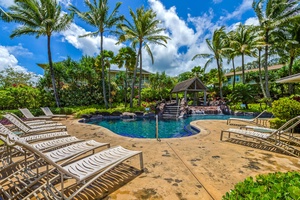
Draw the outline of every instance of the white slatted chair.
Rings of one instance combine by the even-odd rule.
[[[260,113],[260,114],[255,117],[250,119],[238,118],[228,118],[227,121],[227,125],[232,125],[232,122],[233,121],[237,123],[240,122],[250,123],[254,124],[252,123],[257,124],[258,122],[258,118],[264,114],[264,113],[268,111],[265,110],[264,111]],[[241,124],[233,124],[234,125],[243,125]]]
[[[49,147],[53,147],[54,143],[56,146],[59,142],[59,140],[55,140],[54,142],[47,141],[42,143],[32,144],[27,143],[24,139],[17,136],[18,135],[10,134],[4,137],[0,134],[0,139],[4,141],[8,146],[13,147],[19,150],[26,156],[27,149],[15,142],[16,141],[22,141],[22,143],[27,145],[27,147],[32,148],[44,155],[52,162],[57,163],[63,161],[61,164],[67,163],[71,160],[78,157],[91,151],[94,153],[94,150],[105,146],[109,147],[109,143],[102,143],[94,141],[95,140],[77,142],[79,141],[76,137],[71,137],[68,139],[74,138],[77,143],[61,148],[51,151],[43,153],[42,152]],[[48,171],[48,166],[46,171],[41,171],[37,168],[44,166],[45,163],[43,158],[41,157],[34,156],[34,162],[31,161],[27,164],[26,162],[30,159],[24,160],[26,167],[22,168],[0,181],[0,191],[4,194],[6,198],[11,199],[20,199],[20,194],[23,198],[22,193],[33,185],[47,176],[55,170],[55,167]],[[10,184],[14,186],[13,192],[6,191],[4,187],[1,187],[7,184]],[[14,184],[14,179],[18,179],[18,185]],[[5,130],[5,132],[9,133],[9,130]],[[37,166],[36,170],[33,169]],[[35,154],[35,152],[29,151]],[[41,162],[44,163],[42,166]]]
[[[34,126],[38,125],[49,124],[61,125],[63,124],[56,122],[58,121],[46,120],[39,120],[25,121],[23,120],[15,114],[13,113],[8,113],[18,119],[20,121],[24,122],[25,124]]]
[[[42,111],[44,112],[46,116],[52,117],[55,118],[53,117],[62,118],[67,118],[67,115],[61,114],[53,114],[49,107],[41,107]]]
[[[49,120],[52,118],[49,116],[35,116],[26,108],[19,108],[19,109],[23,115],[24,115],[26,119],[31,120]]]
[[[221,133],[220,138],[221,142],[223,139],[224,133],[228,133],[228,139],[230,139],[231,135],[236,135],[245,136],[246,138],[250,138],[261,143],[265,143],[266,145],[273,146],[291,155],[298,157],[300,157],[300,150],[299,150],[291,145],[292,144],[296,144],[294,145],[300,146],[300,139],[296,138],[291,135],[291,130],[293,130],[296,126],[300,124],[300,116],[298,116],[288,121],[278,129],[274,129],[274,131],[267,133],[267,131],[263,132],[261,130],[261,132],[253,130],[249,130],[230,128],[226,130],[222,130]]]
[[[23,122],[18,120],[18,119],[13,116],[9,114],[5,114],[4,117],[10,121],[12,123],[25,134],[40,134],[38,133],[53,131],[51,132],[58,131],[64,131],[68,128],[66,126],[60,125],[55,126],[37,127],[33,127],[33,128],[28,125],[23,123]]]
[[[47,168],[48,169],[48,165],[53,167],[59,171],[60,175],[61,183],[61,189],[59,193],[54,198],[68,199],[72,199],[87,187],[104,174],[118,165],[131,158],[135,156],[139,155],[140,161],[140,167],[143,171],[143,157],[141,151],[134,151],[126,149],[120,146],[115,147],[107,149],[86,157],[70,163],[58,164],[55,157],[49,155],[51,154],[44,153],[35,148],[24,140],[12,138],[15,144],[22,147],[22,148],[32,152],[47,163],[48,163]],[[76,180],[76,184],[81,184],[82,186],[78,189],[70,196],[66,197],[64,193],[65,190],[64,185],[64,178],[67,177],[72,178]],[[49,188],[52,183],[48,182],[44,184],[49,184]]]

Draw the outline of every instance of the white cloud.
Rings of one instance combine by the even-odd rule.
[[[222,2],[224,0],[213,0],[214,4],[217,4]]]
[[[18,61],[14,55],[10,53],[11,49],[14,49],[15,47],[8,47],[2,46],[0,44],[0,71],[5,69],[6,68],[11,67],[15,69],[16,71],[25,72],[23,73],[28,73],[27,69],[23,67],[18,65]],[[16,47],[16,48],[20,47],[18,46]]]
[[[34,54],[27,49],[22,46],[22,44],[18,44],[17,46],[9,46],[5,48],[10,52],[8,53],[10,53],[14,55],[28,57],[34,56],[32,55]]]
[[[259,21],[257,17],[250,17],[252,18],[248,18],[245,22],[245,25],[251,25],[258,26],[259,25]]]
[[[73,23],[72,23],[69,29],[61,33],[64,36],[63,41],[66,41],[73,45],[76,48],[82,51],[83,54],[91,56],[98,55],[100,51],[100,38],[99,36],[95,37],[94,36],[84,37],[79,37],[81,36],[90,33],[83,28]],[[114,45],[117,41],[117,39],[113,37],[104,37],[103,44],[104,49],[113,51],[116,54],[118,51],[123,45]]]
[[[167,10],[160,1],[154,0],[148,0],[150,6],[157,14],[157,18],[162,21],[162,26],[168,30],[165,34],[169,36],[172,40],[168,40],[167,48],[157,45],[151,45],[151,49],[154,57],[155,62],[153,66],[150,59],[146,52],[143,53],[143,65],[144,69],[154,72],[158,71],[160,72],[165,71],[168,75],[175,76],[181,73],[192,70],[191,69],[195,66],[199,65],[203,67],[206,61],[207,60],[200,59],[192,61],[191,59],[198,53],[208,53],[209,51],[204,41],[208,34],[209,35],[214,26],[211,21],[213,17],[213,13],[212,10],[198,17],[192,17],[189,13],[187,22],[180,18],[176,12],[176,7],[172,7]],[[189,27],[189,23],[193,24],[195,30]]]
[[[14,2],[13,0],[0,0],[0,6],[6,8],[7,8],[15,3]]]
[[[252,9],[252,6],[253,0],[243,0],[242,4],[235,9],[236,10],[231,13],[228,13],[225,17],[221,17],[220,20],[224,21],[235,18],[239,18],[243,15],[242,14],[251,9]]]

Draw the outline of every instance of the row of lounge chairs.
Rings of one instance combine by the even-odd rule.
[[[61,114],[53,114],[51,110],[50,111],[49,107],[41,107],[41,110],[44,112],[45,116],[35,116],[26,108],[21,108],[19,109],[23,115],[24,115],[27,120],[49,120],[53,118],[67,118],[67,115]]]
[[[85,190],[98,179],[125,161],[135,156],[139,156],[140,169],[143,171],[143,157],[141,151],[135,151],[126,149],[120,146],[110,147],[110,144],[98,142],[94,140],[83,140],[68,134],[67,127],[54,121],[46,121],[42,120],[25,122],[12,113],[3,116],[13,124],[9,126],[0,125],[0,138],[4,143],[0,148],[0,199],[73,199]]]
[[[234,125],[239,125],[241,128],[230,128],[226,130],[222,130],[220,136],[221,142],[227,132],[227,141],[240,144],[266,149],[273,151],[279,151],[296,157],[300,157],[300,150],[296,147],[300,147],[300,138],[294,137],[293,132],[296,126],[300,125],[300,116],[291,119],[284,124],[279,128],[275,129],[259,126],[258,122],[259,118],[265,111],[256,117],[251,119],[247,119],[231,118],[227,120],[227,124],[232,124],[232,121],[235,121]],[[244,124],[245,122],[251,124],[251,125]],[[242,121],[244,123],[238,123]]]

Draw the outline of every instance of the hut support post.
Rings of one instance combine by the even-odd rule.
[[[206,90],[204,90],[204,106],[206,106]]]

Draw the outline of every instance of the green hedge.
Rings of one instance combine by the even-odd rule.
[[[280,172],[276,172],[264,175],[258,175],[255,179],[252,177],[247,178],[242,182],[236,184],[233,190],[225,194],[222,198],[224,200],[272,200],[278,199],[283,200],[300,200],[300,176],[299,172],[290,172],[284,173]]]

